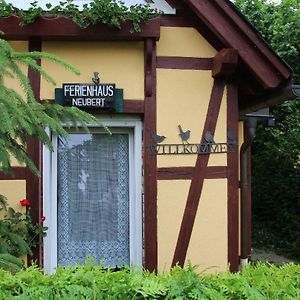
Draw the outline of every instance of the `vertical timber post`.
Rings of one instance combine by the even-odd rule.
[[[31,204],[30,210],[29,212],[31,216],[33,224],[39,223],[42,215],[42,173],[39,177],[35,175],[27,168],[26,173],[26,197],[30,200]],[[36,138],[32,137],[27,140],[27,150],[28,154],[40,172],[42,171],[42,147],[41,142]],[[41,78],[40,74],[31,68],[28,68],[28,78],[32,88],[36,100],[40,102],[40,84]],[[43,255],[41,243],[43,238],[38,237],[36,242],[38,242],[39,246],[33,250],[32,262],[36,262],[41,267],[43,263]],[[41,51],[41,39],[35,39],[33,40],[29,40],[29,51]],[[39,60],[36,62],[41,66],[41,61]]]
[[[144,227],[144,247],[145,255],[144,266],[150,271],[155,271],[157,267],[158,254],[157,253],[157,160],[156,155],[152,155],[148,150],[148,145],[152,144],[152,135],[156,133],[156,52],[156,41],[150,38],[145,40],[145,101],[144,124],[143,138],[144,146]]]

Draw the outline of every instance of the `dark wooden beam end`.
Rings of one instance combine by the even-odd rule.
[[[235,73],[237,68],[238,62],[238,54],[237,50],[228,48],[224,48],[213,58],[212,69],[212,77],[217,78],[230,79]]]

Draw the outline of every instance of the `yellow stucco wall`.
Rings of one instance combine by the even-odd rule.
[[[185,206],[187,195],[189,188],[190,181],[186,180],[171,181],[158,181],[157,213],[158,219],[158,267],[160,271],[166,271],[170,270],[171,265],[177,240],[182,218]]]
[[[56,81],[57,87],[61,87],[62,83],[92,83],[93,71],[99,71],[101,83],[115,83],[117,88],[124,88],[124,99],[144,99],[144,44],[141,42],[43,42],[42,46],[42,50],[48,52],[58,55],[66,60],[81,71],[81,75],[77,76],[61,67],[54,64],[46,60],[42,60],[42,66]],[[54,99],[54,87],[43,79],[41,86],[41,99]]]
[[[186,261],[198,265],[200,271],[213,272],[217,272],[226,271],[228,267],[228,246],[227,213],[227,179],[205,179],[203,189],[193,230],[187,254]]]
[[[181,143],[178,126],[180,124],[184,130],[191,130],[191,135],[188,143],[199,143],[204,126],[214,80],[210,71],[195,70],[157,69],[157,134],[166,136],[164,143]],[[227,200],[227,179],[205,179],[196,218],[186,258],[186,263],[190,262],[194,265],[199,265],[199,270],[205,270],[211,272],[227,271],[228,263]],[[158,184],[158,262],[160,271],[169,270],[174,253],[179,231],[191,181],[187,180],[160,180]],[[174,28],[162,27],[161,32],[161,38],[157,46],[157,56],[206,57],[212,57],[216,55],[216,51],[194,28]],[[195,166],[197,155],[158,155],[158,168],[165,167]],[[227,142],[227,88],[225,88],[214,137],[216,142]],[[227,154],[212,154],[209,159],[208,166],[227,166]]]
[[[211,57],[215,56],[217,52],[199,33],[196,29],[188,27],[161,27],[160,34],[160,39],[157,44],[157,56],[171,56],[194,57]]]
[[[13,88],[14,90],[22,95],[24,95],[23,91],[20,85],[18,80],[16,78],[4,77],[4,82],[5,86],[10,87],[8,88]],[[12,48],[16,51],[21,52],[28,52],[28,42],[26,41],[10,41],[9,43]],[[27,75],[27,67],[24,65],[19,65],[24,74]]]
[[[227,195],[227,179],[211,179],[204,181],[204,185],[188,250],[186,258],[186,265],[189,261],[194,265],[199,265],[199,271],[214,272],[218,272],[227,270],[227,255],[228,251],[227,240],[227,203],[225,195]],[[160,271],[167,271],[170,269],[175,249],[184,210],[191,181],[189,180],[174,180],[170,181],[158,181],[158,266]]]
[[[7,197],[8,201],[8,205],[17,211],[21,212],[25,212],[25,207],[21,206],[19,201],[24,198],[26,197],[26,181],[24,180],[0,180],[0,194],[1,194]]]
[[[199,143],[203,129],[212,87],[213,83],[211,76],[211,72],[207,71],[157,69],[157,130],[158,134],[166,136],[165,143],[181,143],[179,132],[178,125],[182,126],[183,130],[191,130],[190,143]],[[196,159],[196,155],[183,155],[179,157],[176,155],[174,156],[158,156],[158,167],[187,166],[194,166]]]
[[[180,124],[184,130],[189,130],[192,132],[188,143],[199,143],[202,135],[213,83],[213,79],[210,71],[173,70],[165,69],[157,69],[157,130],[158,134],[166,136],[165,143],[181,143],[178,126]],[[227,131],[226,127],[227,117],[227,89],[225,89],[220,110],[214,137],[216,142],[227,142]],[[158,167],[185,166],[191,166],[195,165],[196,155],[186,155],[179,158],[176,156],[158,156]],[[226,154],[215,154],[210,156],[208,166],[227,166],[227,158]]]

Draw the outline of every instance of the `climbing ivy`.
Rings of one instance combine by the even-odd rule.
[[[156,9],[152,9],[149,4],[143,5],[137,4],[127,7],[124,3],[117,0],[94,0],[87,4],[84,4],[81,10],[78,5],[73,3],[73,0],[69,0],[65,1],[60,1],[59,5],[53,5],[50,3],[46,4],[46,9],[39,6],[37,1],[32,2],[27,10],[20,9],[8,3],[0,2],[0,17],[8,17],[14,15],[19,16],[21,19],[20,25],[22,26],[33,23],[39,16],[54,17],[66,17],[70,19],[79,26],[83,28],[100,23],[104,24],[110,27],[121,28],[122,24],[128,21],[132,23],[132,32],[139,32],[141,29],[141,24],[148,21],[153,18],[162,14],[161,12]]]

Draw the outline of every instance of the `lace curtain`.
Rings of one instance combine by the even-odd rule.
[[[115,134],[111,135],[105,134],[70,134],[67,141],[59,137],[58,146],[58,251],[58,265],[66,266],[85,262],[86,258],[90,257],[97,263],[103,261],[105,267],[114,266],[129,265],[129,163],[128,134]]]

